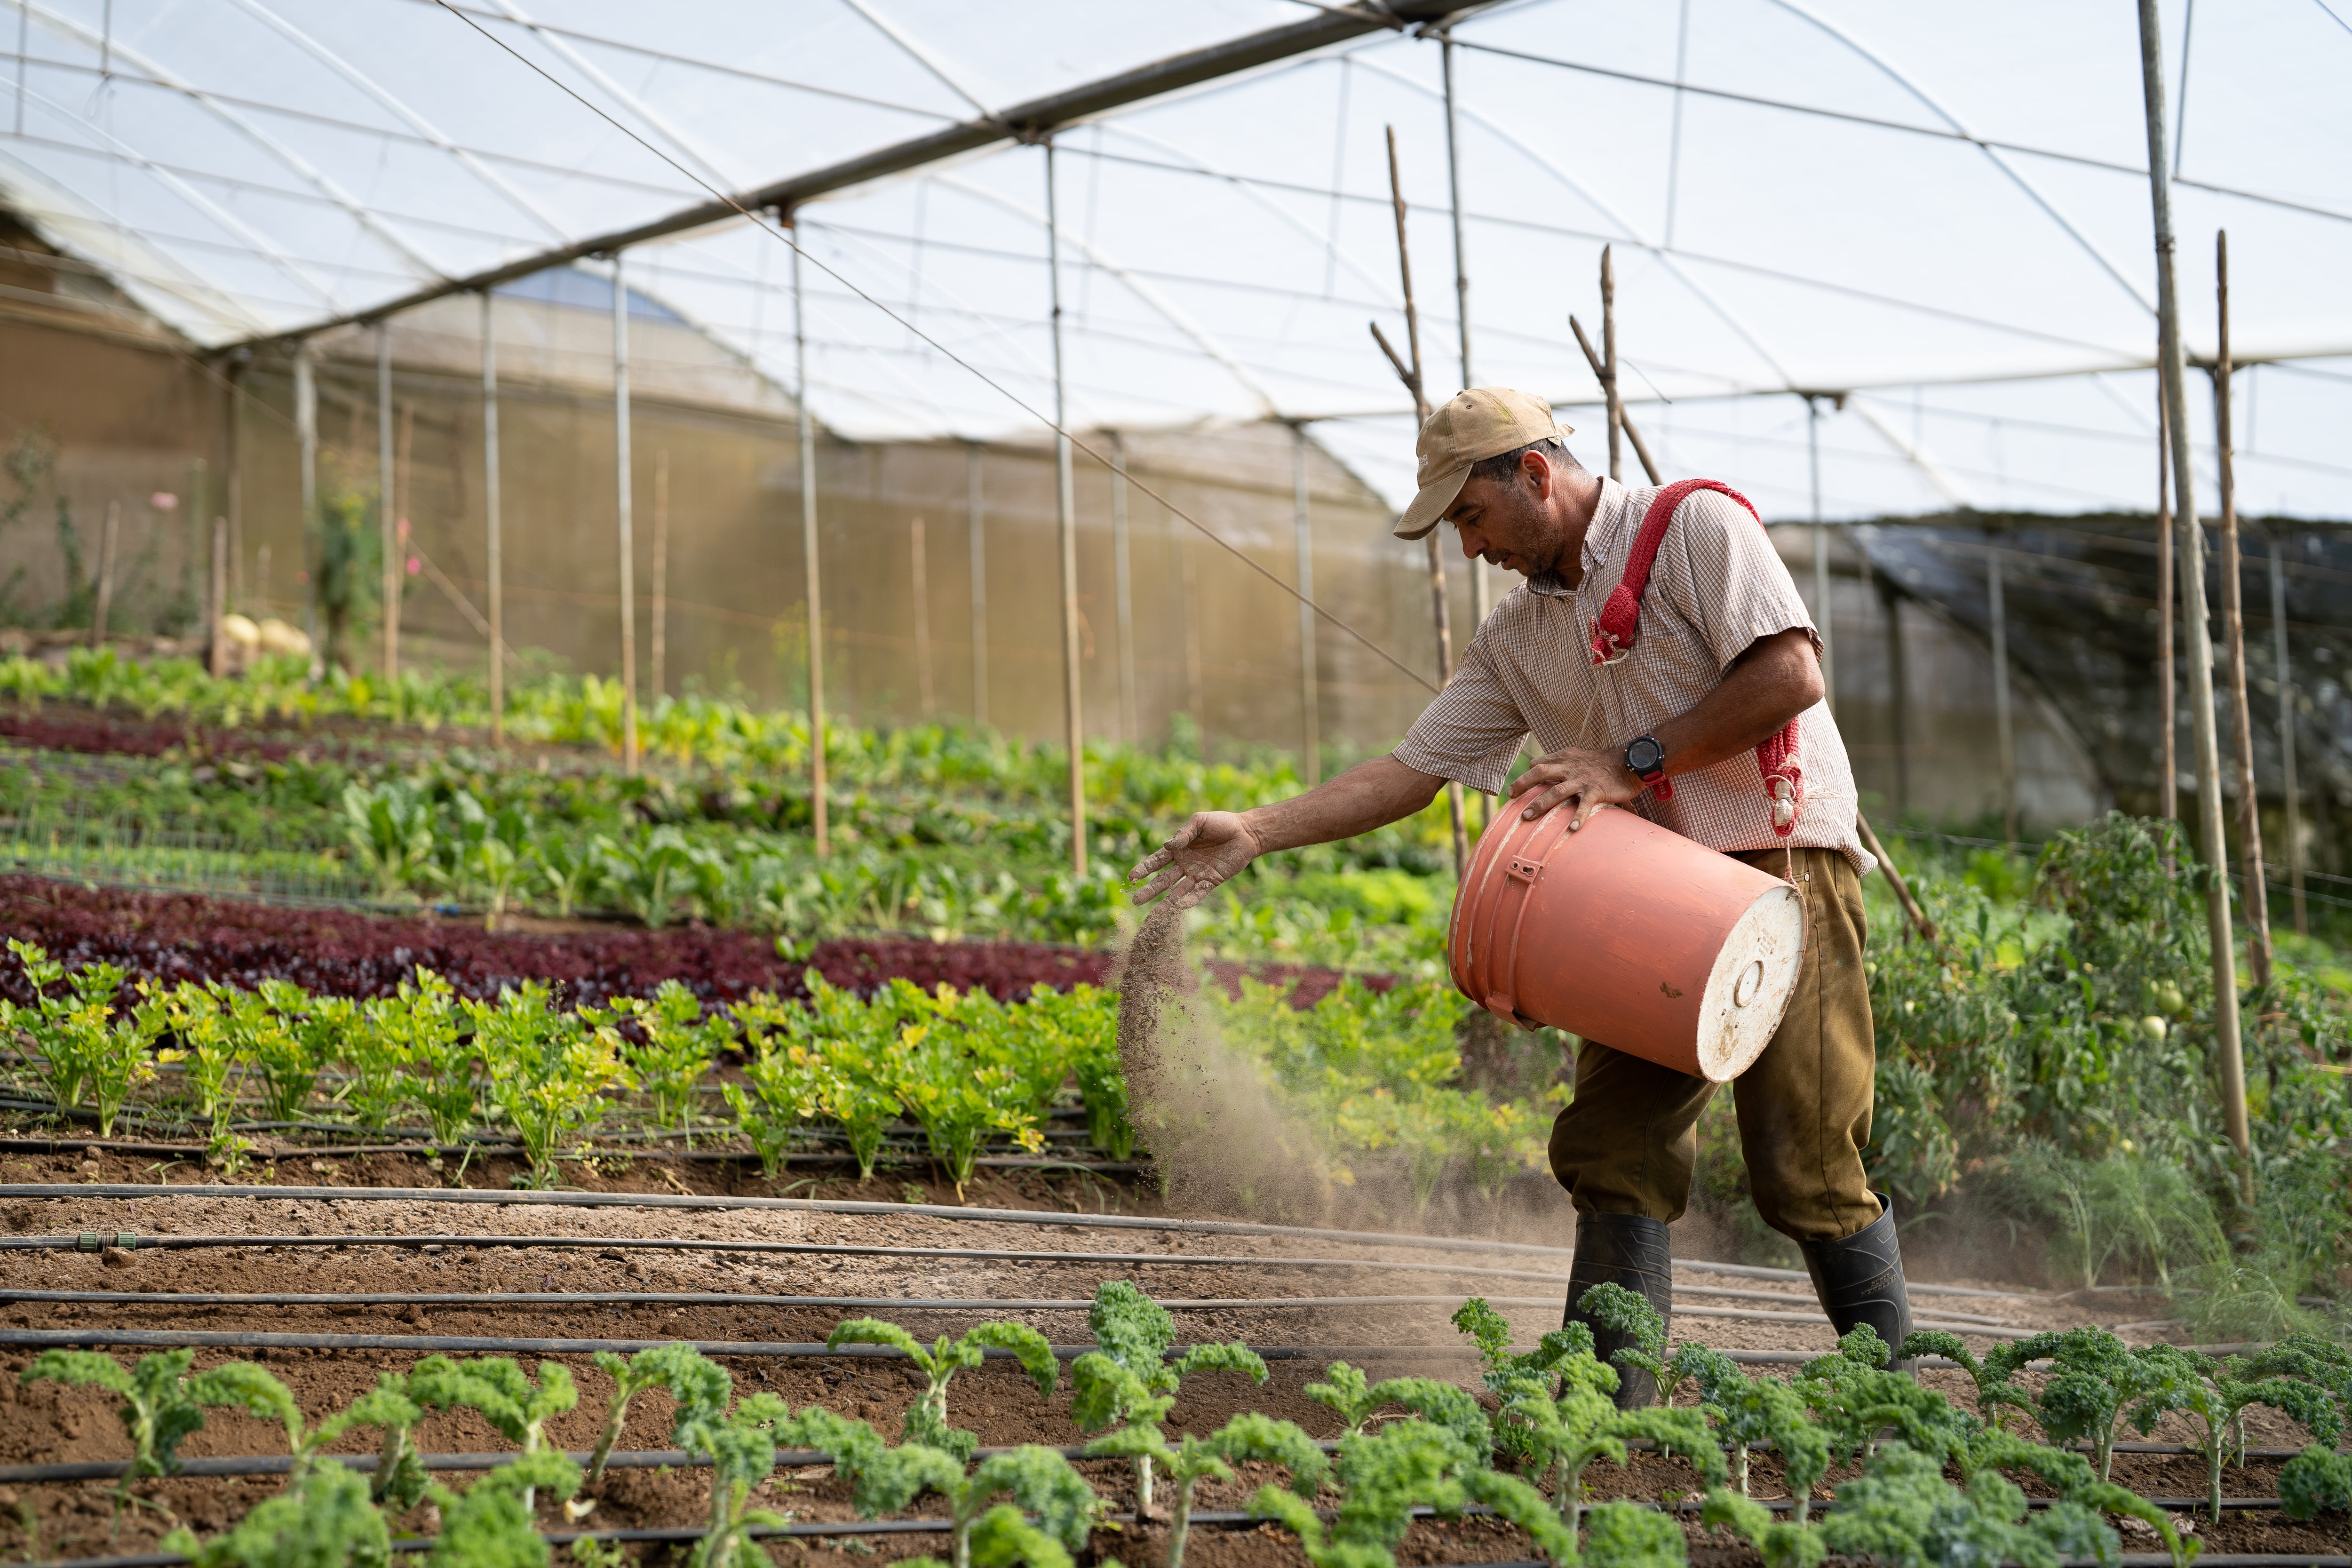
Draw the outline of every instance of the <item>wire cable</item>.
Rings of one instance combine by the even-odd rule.
[[[1307,596],[1088,442],[1043,413],[1020,395],[800,245],[791,234],[744,205],[733,195],[709,184],[674,157],[538,65],[447,0],[436,0],[436,4],[520,64],[729,206],[762,233],[779,240],[856,296],[999,395],[1046,429],[1057,435],[1155,501],[1276,588],[1306,606],[1402,674],[1434,694],[1440,686],[1391,653],[1340,616]]]

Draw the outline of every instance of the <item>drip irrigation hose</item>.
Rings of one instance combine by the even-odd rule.
[[[459,1188],[292,1187],[237,1184],[0,1184],[0,1197],[58,1200],[195,1198],[329,1202],[478,1203],[580,1207],[635,1207],[725,1211],[753,1210],[929,1218],[960,1222],[1041,1225],[1191,1234],[1267,1236],[1426,1250],[1538,1256],[1571,1260],[1573,1248],[1505,1241],[1286,1226],[1258,1222],[989,1208],[859,1200],[643,1194],[501,1191]],[[1675,1268],[1697,1272],[1810,1282],[1802,1271],[1743,1265],[1676,1260]],[[2033,1294],[1913,1283],[1909,1292],[2012,1300]]]
[[[0,1285],[0,1300],[100,1305],[304,1307],[389,1306],[452,1306],[482,1309],[516,1306],[604,1305],[754,1306],[770,1308],[963,1311],[1087,1311],[1095,1305],[1090,1299],[851,1297],[715,1292],[446,1292],[250,1293],[98,1291],[20,1289]],[[1327,1309],[1460,1306],[1456,1295],[1389,1295],[1289,1298],[1160,1299],[1159,1305],[1172,1310],[1244,1310],[1255,1309]],[[1822,1315],[1740,1308],[1676,1307],[1682,1316],[1823,1325]],[[2024,1339],[2032,1331],[1920,1320],[1916,1326],[2000,1339]],[[1551,1297],[1490,1297],[1491,1306],[1549,1310],[1558,1304]]]

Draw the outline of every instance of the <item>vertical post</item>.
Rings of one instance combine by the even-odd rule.
[[[2271,613],[2273,630],[2273,663],[2278,699],[2278,737],[2282,753],[2286,865],[2289,872],[2294,928],[2298,935],[2307,934],[2302,847],[2294,692],[2287,626],[2287,608],[2282,555],[2284,539],[2274,532],[2267,542]]]
[[[1614,287],[1612,247],[1604,246],[1601,259],[1601,287],[1602,304],[1602,339],[1603,374],[1601,377],[1606,405],[1609,479],[1622,482],[1622,452],[1624,420],[1618,380],[1618,360],[1614,322]]]
[[[317,459],[318,443],[316,385],[311,344],[306,338],[297,348],[294,364],[295,416],[299,469],[299,496],[304,588],[304,630],[314,649],[318,647],[318,607],[316,595],[316,546],[318,529]]]
[[[1179,535],[1172,542],[1179,559],[1183,606],[1187,710],[1192,721],[1202,763],[1209,762],[1209,740],[1207,731],[1203,664],[1200,631],[1201,609],[1197,579],[1197,566],[1191,539]]]
[[[1127,456],[1122,435],[1114,429],[1108,437],[1112,470],[1110,477],[1115,616],[1118,649],[1121,734],[1130,743],[1140,742],[1140,732],[1133,630]]]
[[[919,720],[928,721],[936,709],[929,632],[929,608],[928,593],[925,520],[918,514],[910,521],[910,587]]]
[[[2170,514],[2169,437],[2163,388],[2167,370],[2159,358],[2158,372],[2158,483],[2157,502],[2158,634],[2160,758],[2161,774],[2158,792],[2159,816],[2166,821],[2178,821],[2177,675],[2174,635],[2179,608],[2176,602],[2174,541]],[[2170,871],[2170,851],[2167,848],[2166,868]]]
[[[2005,603],[2004,552],[1996,545],[1988,548],[1988,584],[1995,717],[2000,775],[2005,844],[2013,851],[2018,838],[2018,801],[2016,759],[2012,719]]]
[[[620,676],[622,687],[622,757],[625,775],[634,777],[639,771],[634,583],[633,496],[630,396],[628,378],[627,291],[623,252],[613,253],[613,342],[616,457],[615,482],[620,626]]]
[[[1417,426],[1425,425],[1432,413],[1426,395],[1416,308],[1410,267],[1407,205],[1402,194],[1401,176],[1393,126],[1386,127],[1386,146],[1410,355],[1409,387],[1415,403]],[[1433,529],[1423,539],[1430,574],[1440,688],[1451,681],[1453,659],[1450,613],[1443,556],[1439,542],[1441,530]],[[1448,781],[1447,795],[1457,882],[1467,874],[1468,848],[1464,792],[1459,781]]]
[[[1310,523],[1308,474],[1308,444],[1302,426],[1294,424],[1294,529],[1298,600],[1299,664],[1304,781],[1310,788],[1320,783],[1319,687],[1316,616],[1313,606],[1313,542]]]
[[[814,853],[820,859],[829,856],[829,831],[826,784],[826,726],[824,696],[824,626],[816,488],[816,469],[814,419],[810,409],[802,257],[795,221],[793,235],[793,287],[795,345],[795,405],[806,608],[811,785]]]
[[[208,628],[207,669],[212,678],[220,679],[226,675],[226,648],[223,623],[226,613],[228,526],[226,515],[215,515],[210,531],[211,544],[208,581],[206,625]]]
[[[978,441],[967,443],[967,498],[971,597],[971,647],[972,716],[975,727],[985,727],[989,721],[985,528],[982,498],[982,447]]]
[[[226,484],[229,571],[229,607],[244,607],[246,599],[242,526],[242,438],[244,392],[242,383],[245,364],[233,361],[228,368],[226,395]]]
[[[2231,395],[2232,371],[2229,334],[2228,259],[2225,230],[2216,234],[2218,352],[2212,371],[2220,485],[2223,615],[2237,782],[2249,967],[2254,984],[2267,987],[2272,978],[2272,949],[2258,792],[2254,773],[2244,639],[2242,551],[2234,500]]]
[[[397,508],[393,435],[392,372],[389,323],[379,323],[377,333],[377,382],[379,468],[379,531],[383,671],[388,684],[398,677],[401,570],[397,537]]]
[[[667,570],[668,542],[668,500],[669,455],[667,448],[657,449],[655,471],[650,607],[650,698],[656,705],[667,694]]]
[[[2138,18],[2158,291],[2158,319],[2179,546],[2177,565],[2183,598],[2202,854],[2211,870],[2207,902],[2214,995],[2213,1028],[2221,1068],[2225,1127],[2241,1160],[2242,1192],[2252,1202],[2251,1136],[2246,1100],[2233,937],[2225,868],[2227,857],[2212,685],[2212,651],[2206,611],[2202,534],[2197,515],[2186,394],[2186,362],[2181,340],[2164,130],[2164,91],[2161,34],[2157,0],[2138,0]]]
[[[94,587],[93,615],[89,641],[92,648],[103,647],[106,638],[118,542],[121,510],[120,501],[109,500],[102,526]]]
[[[504,651],[502,616],[502,568],[498,378],[493,316],[493,290],[485,289],[480,297],[482,373],[487,595],[488,630],[488,681],[492,745],[503,747]]]
[[[1062,631],[1072,871],[1083,880],[1087,870],[1087,833],[1076,545],[1072,443],[1067,433],[1066,386],[1054,139],[1044,142],[1049,258],[1049,290],[1055,386],[1056,510],[1060,573]]]
[[[1887,659],[1895,777],[1895,811],[1898,823],[1909,809],[1910,717],[1908,708],[1907,666],[1901,615],[1902,597],[1891,579],[1881,574],[1877,580],[1885,622]]]
[[[1460,385],[1465,390],[1475,385],[1464,209],[1459,152],[1459,132],[1454,79],[1454,47],[1449,33],[1441,36],[1441,54],[1449,183],[1450,208],[1457,310]],[[1482,626],[1492,607],[1492,584],[1485,560],[1473,557],[1467,567],[1471,589],[1474,629]],[[1319,776],[1319,758],[1314,772]]]
[[[1821,665],[1826,702],[1835,710],[1835,667],[1828,531],[1823,519],[1818,443],[1818,399],[1808,395],[1807,401],[1811,493],[1812,566],[1817,627],[1821,642]]]

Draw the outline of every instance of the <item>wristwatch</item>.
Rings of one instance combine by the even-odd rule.
[[[1646,788],[1658,786],[1665,781],[1664,748],[1652,735],[1644,734],[1627,743],[1623,749],[1622,761],[1628,771],[1635,774]]]

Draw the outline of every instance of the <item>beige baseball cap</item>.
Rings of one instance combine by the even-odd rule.
[[[1556,422],[1547,401],[1531,394],[1507,388],[1466,389],[1433,412],[1420,431],[1417,445],[1419,492],[1392,529],[1398,538],[1416,541],[1430,533],[1457,498],[1472,466],[1481,459],[1507,453],[1540,440],[1561,440],[1573,430]]]

